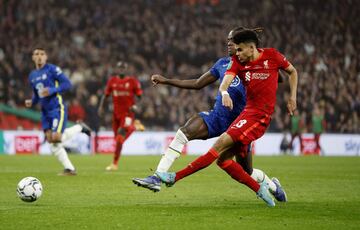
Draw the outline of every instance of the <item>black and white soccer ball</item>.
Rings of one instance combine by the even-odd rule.
[[[43,190],[41,182],[36,178],[34,177],[25,177],[18,183],[17,188],[17,194],[21,200],[25,201],[26,202],[33,202],[37,200],[42,194],[42,190]]]

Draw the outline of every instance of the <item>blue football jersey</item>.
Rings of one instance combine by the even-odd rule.
[[[51,64],[45,64],[41,69],[37,69],[32,71],[29,75],[29,81],[33,90],[33,95],[32,100],[33,106],[39,102],[41,103],[42,112],[45,113],[60,109],[60,110],[64,111],[65,107],[61,93],[70,89],[71,87],[71,83],[58,66]],[[45,88],[49,88],[49,96],[45,97],[41,97],[40,92]]]
[[[221,116],[225,118],[234,119],[239,115],[244,108],[246,103],[246,91],[239,77],[237,75],[233,80],[229,88],[228,87],[228,92],[233,102],[233,109],[229,110],[222,105],[222,97],[219,91],[217,95],[214,107],[214,111]],[[223,57],[218,60],[212,67],[210,71],[212,75],[219,79],[220,83],[223,81],[224,75],[227,69],[228,64],[231,60],[231,57]]]

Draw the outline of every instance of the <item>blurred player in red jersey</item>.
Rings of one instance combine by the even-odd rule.
[[[239,76],[246,88],[246,98],[247,102],[245,108],[230,126],[225,133],[222,134],[210,150],[204,155],[198,158],[182,170],[175,173],[155,172],[165,184],[172,185],[177,181],[206,167],[216,160],[219,167],[225,171],[234,179],[239,182],[244,184],[250,188],[271,207],[276,205],[268,190],[268,185],[265,181],[260,185],[249,175],[245,171],[240,164],[237,164],[232,158],[237,154],[230,149],[236,145],[247,145],[259,138],[264,134],[271,121],[271,116],[274,111],[276,100],[276,93],[278,85],[279,70],[282,69],[289,74],[290,92],[290,96],[287,106],[290,115],[292,115],[296,108],[297,72],[293,65],[289,63],[283,55],[273,48],[257,48],[259,41],[257,33],[251,30],[245,30],[234,33],[233,40],[235,44],[236,54],[232,58],[219,89],[222,95],[222,105],[231,110],[233,109],[233,103],[227,90],[235,76]]]
[[[103,105],[105,100],[108,96],[112,95],[113,103],[114,107],[113,112],[113,119],[112,126],[116,143],[116,147],[115,150],[112,164],[106,167],[106,170],[111,171],[118,169],[118,162],[120,157],[123,144],[128,137],[136,130],[143,131],[144,127],[139,120],[135,120],[135,115],[134,113],[136,109],[135,100],[135,96],[141,97],[142,91],[140,83],[135,77],[131,76],[127,76],[128,64],[125,62],[119,61],[116,66],[115,75],[110,78],[107,83],[104,94],[101,100],[98,111],[100,117],[103,113]]]

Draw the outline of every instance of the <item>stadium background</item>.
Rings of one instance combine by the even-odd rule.
[[[112,109],[111,103],[107,103],[105,116],[97,117],[96,110],[106,82],[117,60],[126,60],[131,64],[130,73],[138,77],[144,90],[144,94],[139,104],[140,109],[137,116],[146,126],[148,131],[174,131],[194,113],[207,110],[212,107],[219,86],[215,84],[198,91],[189,91],[165,86],[151,87],[150,74],[159,73],[169,77],[194,78],[209,69],[217,58],[226,56],[226,36],[230,29],[239,26],[253,27],[262,26],[265,30],[261,37],[263,46],[275,47],[285,54],[299,71],[298,109],[305,123],[303,133],[311,133],[311,118],[315,108],[319,107],[326,120],[326,133],[345,133],[360,134],[360,83],[359,32],[360,20],[356,15],[360,6],[358,1],[316,1],[272,1],[268,0],[251,2],[241,1],[201,1],[191,0],[145,1],[141,0],[129,1],[96,0],[84,1],[46,1],[9,0],[0,2],[0,104],[0,130],[31,130],[40,128],[40,123],[28,119],[31,115],[23,117],[23,110],[16,111],[24,107],[24,100],[32,95],[27,79],[33,65],[31,58],[31,48],[36,44],[44,45],[48,49],[49,61],[62,67],[69,77],[74,86],[71,92],[64,95],[68,104],[70,121],[84,120],[95,130],[111,130]],[[288,96],[288,79],[283,78],[284,82],[279,85],[278,101],[271,125],[267,132],[281,132],[290,130],[290,119],[286,112],[286,103]]]
[[[81,0],[0,0],[0,229],[229,229],[359,229],[360,191],[359,181],[360,169],[360,130],[359,120],[360,94],[359,55],[360,1],[350,0],[260,0],[256,1],[214,0]],[[151,174],[149,167],[156,166],[160,156],[126,156],[121,158],[119,172],[108,173],[103,169],[110,161],[111,155],[69,156],[76,165],[79,175],[75,177],[57,177],[60,166],[54,156],[6,155],[3,150],[4,134],[19,133],[24,143],[39,143],[35,135],[27,135],[39,128],[39,107],[33,112],[23,110],[23,100],[31,95],[26,76],[33,67],[30,50],[34,43],[45,43],[49,51],[50,61],[62,67],[69,76],[75,87],[65,96],[70,108],[70,120],[79,118],[102,130],[110,130],[111,118],[111,105],[103,117],[98,118],[95,111],[106,81],[116,61],[123,59],[131,63],[132,71],[142,82],[144,93],[138,114],[149,130],[158,133],[166,130],[172,134],[193,113],[211,108],[218,86],[214,85],[199,91],[189,91],[166,87],[152,87],[149,78],[152,73],[162,73],[169,76],[195,77],[208,69],[217,58],[226,55],[226,36],[229,29],[239,26],[264,26],[263,45],[276,47],[292,61],[299,73],[299,109],[307,121],[305,132],[311,132],[311,118],[314,107],[319,106],[325,115],[327,130],[323,137],[335,135],[325,146],[335,148],[342,145],[338,141],[347,138],[342,143],[354,157],[280,156],[254,156],[254,166],[263,170],[269,175],[280,178],[290,200],[285,204],[277,203],[277,207],[269,209],[250,191],[221,172],[215,164],[171,188],[163,187],[161,192],[155,194],[134,186],[130,179],[134,177],[143,177]],[[25,203],[19,200],[15,193],[16,184],[25,176],[34,176],[40,179],[45,191],[40,199],[34,203]],[[279,88],[277,109],[269,131],[278,135],[290,128],[288,115],[284,112],[288,86],[286,79]],[[193,160],[196,156],[181,156],[171,170],[179,170]],[[149,141],[146,153],[156,148],[157,143]],[[337,154],[346,155],[344,151]]]

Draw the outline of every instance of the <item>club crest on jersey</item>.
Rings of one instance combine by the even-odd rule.
[[[47,75],[45,74],[44,75],[43,73],[42,78],[44,81],[47,77]]]
[[[269,68],[268,64],[268,60],[266,60],[262,63],[264,64],[264,69],[268,69]]]
[[[56,69],[55,70],[57,75],[59,75],[63,72],[62,71],[60,67],[56,67]]]
[[[232,81],[230,87],[237,87],[240,83],[241,82],[240,78],[236,75],[234,79]]]
[[[127,83],[129,82],[125,83],[125,88],[129,88],[129,83]]]

